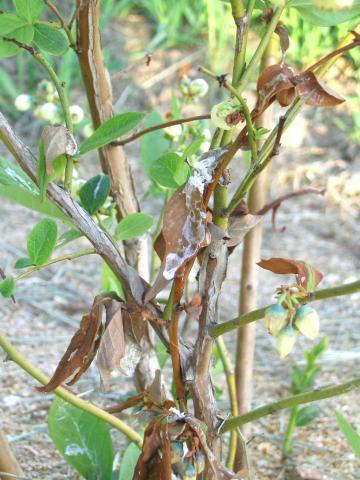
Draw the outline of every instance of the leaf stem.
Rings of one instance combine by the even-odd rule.
[[[221,429],[221,433],[225,433],[246,423],[251,422],[268,415],[273,414],[281,410],[329,398],[347,393],[355,389],[360,387],[360,378],[356,378],[348,382],[307,392],[301,393],[255,409],[243,415],[231,418],[225,421]]]
[[[209,332],[213,337],[217,337],[252,322],[259,320],[263,318],[266,310],[270,305],[256,310],[255,310],[223,323],[211,327]],[[341,296],[353,294],[354,293],[360,291],[360,280],[354,282],[319,290],[312,292],[309,296],[302,300],[305,303]]]
[[[97,253],[95,248],[90,248],[85,250],[71,254],[68,254],[61,256],[55,258],[50,260],[44,264],[40,266],[35,266],[18,275],[15,279],[15,281],[21,280],[29,276],[33,273],[53,264],[58,263],[62,261],[67,260],[71,261],[72,260],[80,257]]]
[[[73,394],[69,390],[62,387],[59,387],[54,390],[55,394],[67,402],[96,417],[103,420],[124,434],[128,439],[136,444],[140,449],[142,445],[142,437],[137,432],[127,425],[121,420],[93,404],[82,399]],[[33,365],[19,352],[15,348],[6,338],[1,332],[0,335],[0,345],[7,354],[9,358],[20,366],[24,370],[43,385],[45,385],[49,382],[49,378]]]

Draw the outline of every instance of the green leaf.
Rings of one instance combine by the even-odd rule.
[[[307,406],[300,409],[297,414],[296,421],[296,425],[297,427],[301,427],[305,426],[309,424],[319,416],[320,412],[321,412],[319,408],[315,406]]]
[[[23,27],[28,25],[28,21],[22,18],[17,15],[9,13],[4,13],[0,15],[0,36],[2,37],[7,36],[11,33]]]
[[[31,261],[28,257],[24,257],[19,259],[18,259],[15,264],[15,269],[21,269],[29,267],[33,265]]]
[[[15,7],[18,15],[26,20],[31,23],[39,17],[44,6],[44,0],[14,0]]]
[[[79,194],[80,199],[83,206],[91,215],[95,213],[105,202],[110,192],[110,181],[107,175],[100,174],[92,178],[85,183],[80,189]]]
[[[39,144],[39,157],[37,163],[37,176],[40,193],[40,201],[43,202],[46,196],[46,191],[49,179],[46,168],[46,160],[44,148],[44,143],[42,139],[40,139]]]
[[[61,248],[67,244],[83,236],[83,233],[78,230],[74,229],[72,229],[65,231],[59,238],[59,240],[55,248],[55,250]]]
[[[128,446],[125,451],[121,461],[119,475],[118,480],[128,480],[133,478],[135,467],[139,458],[141,451],[135,444],[131,443]]]
[[[124,219],[120,221],[116,228],[115,235],[117,239],[122,240],[126,240],[138,237],[144,234],[148,230],[150,229],[153,224],[153,216],[139,212],[127,215]]]
[[[68,463],[79,472],[80,475],[87,480],[111,480],[113,457],[113,451],[111,439],[107,426],[102,420],[76,407],[69,404],[56,397],[51,404],[48,420],[49,434],[55,445]]]
[[[356,456],[360,459],[360,436],[351,425],[345,419],[340,413],[341,412],[336,411],[335,413],[338,425],[341,431],[345,437],[347,441],[353,450]]]
[[[0,196],[5,197],[27,208],[64,221],[68,221],[67,217],[49,200],[45,198],[44,202],[41,202],[38,188],[30,178],[24,173],[22,169],[15,164],[5,159],[0,157]]]
[[[41,23],[35,23],[34,43],[42,50],[47,52],[53,55],[61,55],[65,53],[68,48],[68,41],[63,32],[47,24]]]
[[[81,145],[79,153],[82,155],[92,150],[100,148],[114,141],[136,127],[144,117],[146,113],[136,112],[128,112],[116,116],[105,122],[97,128],[91,136],[87,138],[83,144]]]
[[[156,342],[155,347],[156,353],[160,368],[161,369],[164,367],[167,361],[170,357],[170,355],[167,349],[163,343],[160,340]]]
[[[190,170],[188,165],[176,153],[170,152],[157,159],[152,165],[150,169],[150,178],[163,187],[175,189],[185,183],[188,178]]]
[[[157,130],[145,135],[140,138],[140,150],[141,164],[144,171],[149,175],[152,164],[164,153],[169,149],[169,142],[165,138],[162,130]],[[145,128],[149,128],[155,125],[161,124],[163,120],[159,113],[154,110],[148,117],[144,125]]]
[[[45,264],[50,257],[55,247],[57,239],[57,223],[49,219],[44,219],[37,223],[28,236],[27,247],[28,256],[34,265],[39,266]]]
[[[355,0],[352,7],[335,10],[330,8],[330,2],[328,3],[329,7],[319,8],[313,0],[293,0],[289,2],[288,7],[296,7],[301,16],[307,21],[313,24],[326,27],[336,25],[352,19],[360,15],[360,0]]]
[[[194,155],[204,141],[204,136],[196,137],[193,141],[188,144],[183,152],[181,157],[183,160]]]
[[[15,85],[13,79],[11,76],[4,68],[0,68],[0,84],[1,84],[5,94],[15,99],[18,95],[20,93],[18,89],[16,83]]]
[[[113,272],[107,264],[104,261],[101,266],[101,288],[102,292],[115,292],[121,299],[125,300],[126,298],[122,285],[120,281]]]
[[[15,288],[16,285],[15,280],[13,277],[8,277],[1,281],[0,284],[0,293],[5,297],[10,297],[13,295]]]

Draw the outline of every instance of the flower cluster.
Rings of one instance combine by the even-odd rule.
[[[312,340],[319,335],[320,324],[319,317],[315,309],[307,305],[304,305],[293,308],[285,308],[280,302],[267,308],[265,315],[265,323],[269,333],[277,338],[278,350],[281,358],[286,357],[292,350],[295,344],[297,336],[299,332],[307,338]]]

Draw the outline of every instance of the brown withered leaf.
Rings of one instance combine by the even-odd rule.
[[[197,253],[206,236],[206,216],[201,193],[197,188],[189,189],[187,184],[176,191],[165,207],[162,234],[164,244],[162,249],[163,253],[162,266],[157,278],[153,286],[147,293],[144,300],[145,304],[152,300],[174,277],[177,270],[188,260]]]
[[[110,377],[112,371],[118,368],[119,364],[125,353],[125,336],[123,327],[122,308],[121,302],[111,299],[106,310],[106,323],[107,325],[100,342],[96,361],[96,365],[100,373],[101,385],[101,389],[106,392],[109,389]]]
[[[307,289],[309,286],[309,282],[311,282],[311,287],[317,286],[321,281],[324,275],[313,266],[306,262],[283,258],[274,257],[267,260],[261,260],[258,264],[260,267],[270,271],[277,274],[295,274],[297,278],[298,283],[303,287]]]
[[[141,345],[141,341],[143,337],[147,331],[147,326],[143,314],[143,309],[135,304],[127,304],[122,304],[122,315],[123,319],[124,329],[127,335],[131,336],[135,342],[139,345]],[[146,315],[148,313],[145,311]]]
[[[294,84],[296,84],[296,90],[300,96],[306,99],[306,104],[308,105],[326,107],[332,107],[345,102],[344,98],[340,96],[321,81],[316,78],[315,74],[311,71],[305,71],[295,76],[293,79]]]
[[[184,311],[185,309],[186,314],[190,321],[195,321],[199,320],[200,315],[202,311],[203,306],[202,305],[202,299],[201,295],[197,291],[192,297],[189,303],[184,306]]]
[[[77,151],[77,144],[72,134],[62,125],[56,126],[45,126],[41,134],[41,138],[44,144],[44,150],[46,161],[46,168],[48,175],[52,175],[54,171],[52,163],[55,159],[61,155],[74,155]]]
[[[240,244],[248,232],[252,229],[262,220],[263,216],[261,215],[254,215],[249,213],[244,215],[234,215],[230,216],[228,230],[230,238],[227,242],[228,247],[234,247]]]
[[[46,386],[36,388],[42,392],[51,392],[61,384],[65,382],[72,376],[74,377],[66,383],[70,385],[74,384],[88,368],[95,356],[100,342],[102,330],[101,316],[102,304],[95,299],[94,303],[90,312],[83,316],[79,328],[72,338],[66,351],[59,363],[52,377]]]
[[[289,45],[289,36],[288,31],[284,25],[280,22],[279,22],[276,27],[275,32],[279,37],[280,41],[280,45],[282,52],[282,60],[284,60],[287,49],[288,51]]]
[[[168,423],[166,418],[162,415],[152,420],[145,431],[142,450],[134,471],[133,480],[169,480],[172,478],[171,457],[170,444],[168,430]]]
[[[257,115],[265,110],[274,100],[279,93],[289,90],[295,92],[294,86],[292,80],[295,74],[292,68],[285,64],[277,64],[266,67],[261,73],[257,82],[257,102],[255,108]]]
[[[161,407],[163,406],[166,399],[166,393],[164,389],[164,385],[162,379],[162,374],[160,369],[156,370],[154,379],[152,383],[147,387],[147,392],[150,399],[156,406]]]

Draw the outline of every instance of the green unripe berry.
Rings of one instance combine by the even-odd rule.
[[[287,321],[288,311],[279,304],[274,304],[267,308],[265,314],[265,323],[266,327],[271,335],[276,336],[278,335],[281,329],[285,326]]]
[[[288,326],[283,327],[279,333],[277,337],[278,345],[278,350],[281,358],[285,358],[292,350],[295,344],[297,333],[291,325],[286,325]]]
[[[319,317],[316,310],[306,305],[303,305],[297,309],[294,321],[295,326],[303,335],[311,340],[315,338],[319,335],[320,323]]]

